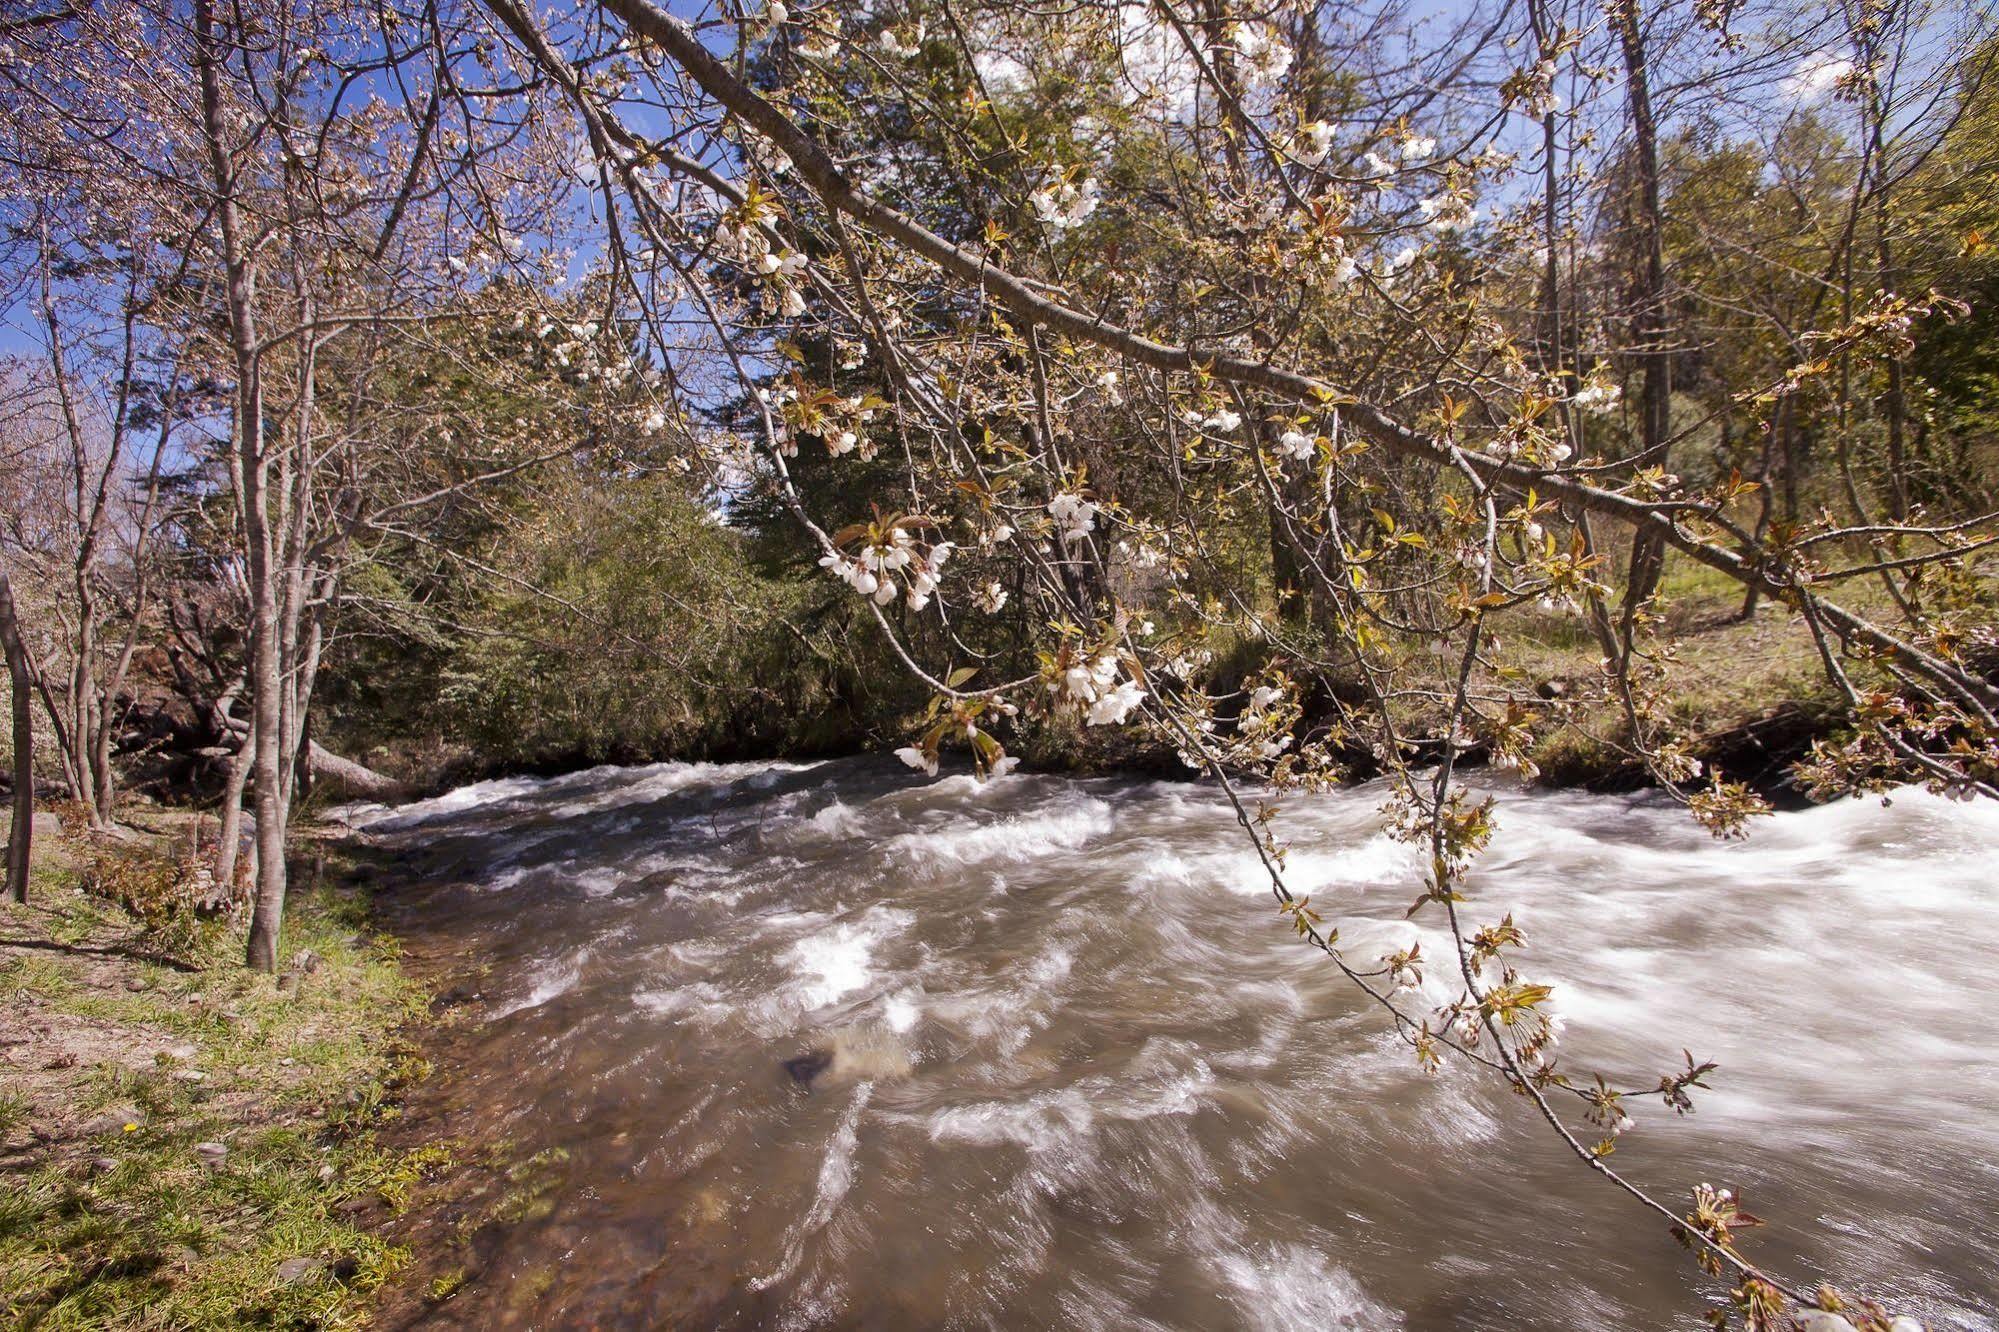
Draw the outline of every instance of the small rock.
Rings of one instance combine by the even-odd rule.
[[[330,1182],[335,1178],[336,1174],[335,1168],[329,1164],[321,1167],[317,1173],[318,1179],[322,1182]]]
[[[203,1071],[192,1069],[175,1069],[171,1075],[175,1079],[186,1083],[197,1084],[205,1081],[207,1075]]]
[[[219,1167],[227,1157],[229,1149],[224,1143],[210,1141],[196,1144],[193,1150],[201,1159],[204,1164],[212,1167]]]
[[[285,1057],[278,1060],[281,1067],[293,1067],[296,1063],[295,1058],[289,1057]]]
[[[97,1136],[111,1134],[120,1134],[128,1131],[129,1125],[134,1131],[141,1120],[141,1114],[135,1106],[118,1106],[110,1109],[88,1121],[83,1127],[83,1133],[88,1136]]]
[[[328,1272],[328,1264],[322,1259],[311,1257],[294,1257],[281,1262],[276,1271],[277,1281],[290,1286],[302,1285],[319,1279]]]
[[[148,982],[140,977],[135,976],[126,978],[124,982],[124,988],[131,992],[143,992],[149,988]]]
[[[440,1013],[452,1008],[472,1003],[481,998],[480,992],[473,988],[461,985],[452,987],[434,997],[429,1007],[433,1013]]]
[[[89,1163],[89,1172],[93,1175],[100,1175],[107,1174],[116,1169],[120,1163],[116,1158],[105,1156],[92,1157]]]

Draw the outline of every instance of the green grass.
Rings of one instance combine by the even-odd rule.
[[[363,1228],[339,1204],[369,1194],[401,1206],[419,1181],[451,1162],[441,1146],[396,1151],[379,1145],[376,1129],[396,1114],[394,1088],[423,1071],[398,1035],[425,1014],[421,996],[400,970],[393,949],[361,932],[364,912],[355,898],[327,890],[297,894],[290,906],[283,954],[309,949],[322,960],[291,994],[236,964],[241,939],[219,930],[199,940],[201,971],[191,973],[124,958],[0,950],[0,1002],[29,1006],[47,1022],[110,1023],[173,1049],[141,1068],[105,1059],[41,1078],[33,1089],[0,1098],[0,1137],[42,1125],[54,1136],[0,1181],[0,1325],[34,1329],[335,1328],[361,1325],[376,1287],[409,1258],[405,1251]],[[31,916],[7,907],[6,932],[96,943],[134,923],[76,891],[73,875],[38,874]],[[226,1145],[227,1155],[211,1163],[195,1147],[211,1141]],[[114,1123],[90,1124],[115,1107]]]

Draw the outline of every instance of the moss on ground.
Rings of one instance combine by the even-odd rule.
[[[0,907],[0,1063],[7,1080],[0,1106],[0,1325],[27,1328],[339,1328],[363,1322],[375,1288],[409,1258],[373,1228],[407,1202],[419,1181],[451,1164],[448,1146],[383,1147],[376,1131],[396,1116],[397,1088],[423,1071],[404,1035],[426,1012],[390,941],[368,933],[363,899],[342,887],[311,887],[293,894],[284,945],[292,966],[278,981],[240,968],[240,936],[221,924],[163,930],[83,891],[87,858],[71,843],[71,853],[40,856],[29,905]]]

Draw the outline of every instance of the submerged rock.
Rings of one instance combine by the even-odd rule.
[[[908,1051],[894,1035],[874,1027],[864,1026],[840,1029],[832,1033],[830,1045],[782,1061],[781,1066],[794,1082],[809,1087],[822,1077],[831,1082],[849,1083],[859,1081],[907,1078],[912,1070],[912,1062]]]
[[[814,1080],[832,1065],[834,1056],[831,1050],[816,1050],[783,1061],[781,1066],[793,1081],[801,1085],[810,1086]]]

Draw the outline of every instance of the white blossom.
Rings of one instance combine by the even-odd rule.
[[[1100,189],[1094,179],[1086,178],[1079,183],[1063,180],[1053,182],[1031,195],[1029,201],[1039,221],[1055,230],[1060,231],[1080,226],[1096,209],[1099,203]]]
[[[1408,270],[1420,255],[1421,251],[1420,247],[1413,243],[1406,243],[1387,259],[1382,269],[1382,278],[1391,279]]]
[[[1301,126],[1294,140],[1291,153],[1294,159],[1309,167],[1318,167],[1330,153],[1335,134],[1333,127],[1322,119]]]
[[[1090,725],[1115,725],[1123,723],[1133,710],[1138,707],[1146,692],[1134,680],[1126,679],[1107,692],[1101,694],[1089,707],[1086,721]]]
[[[1795,1321],[1799,1332],[1856,1332],[1854,1325],[1841,1315],[1823,1310],[1806,1310],[1796,1314]]]
[[[905,60],[912,59],[920,53],[925,34],[924,25],[919,22],[913,29],[909,40],[905,42],[901,35],[893,29],[886,29],[880,35],[877,42],[880,49],[889,56]]]
[[[1278,443],[1279,451],[1284,457],[1298,461],[1308,461],[1313,457],[1316,441],[1315,437],[1293,428],[1285,431],[1279,436]]]
[[[1426,197],[1418,202],[1419,213],[1432,230],[1440,234],[1452,234],[1469,228],[1474,219],[1471,207],[1463,200],[1447,193]]]
[[[1621,400],[1623,391],[1620,385],[1598,381],[1591,381],[1570,398],[1571,404],[1593,415],[1604,415],[1616,410]]]
[[[1088,535],[1093,529],[1098,507],[1094,502],[1076,494],[1062,493],[1052,498],[1047,505],[1047,511],[1056,524],[1065,543],[1078,540]]]
[[[1253,88],[1268,85],[1280,81],[1291,65],[1294,56],[1288,44],[1269,27],[1261,23],[1240,23],[1234,28],[1233,45],[1241,61],[1240,67],[1245,84]]]
[[[939,765],[937,757],[915,746],[903,746],[895,751],[895,756],[908,766],[932,776],[937,775]]]

